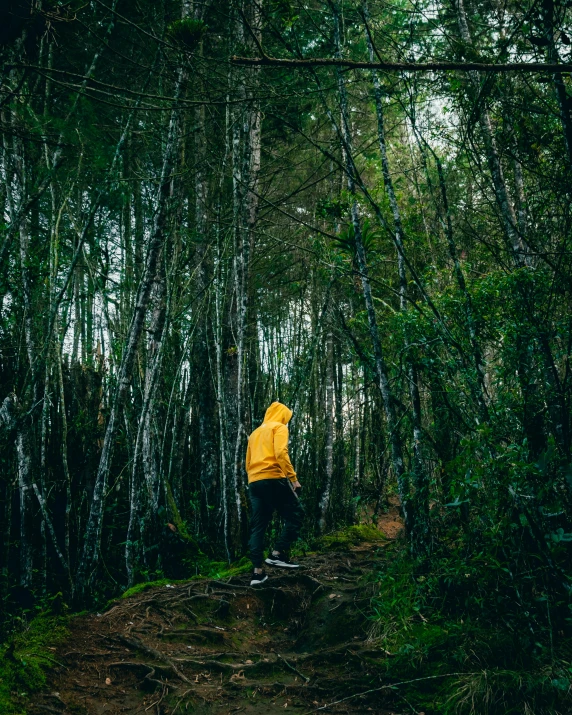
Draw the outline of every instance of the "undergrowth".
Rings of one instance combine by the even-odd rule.
[[[395,692],[419,710],[427,713],[480,715],[513,714],[544,715],[571,712],[572,650],[568,640],[571,630],[567,597],[543,585],[543,579],[519,574],[515,585],[514,563],[498,554],[455,546],[437,554],[428,562],[415,562],[399,545],[395,544],[385,550],[386,559],[379,563],[377,596],[373,600],[369,638],[389,655],[384,661],[385,676],[396,685]]]
[[[376,582],[376,594],[372,600],[368,635],[377,673],[381,667],[382,682],[394,684],[395,696],[413,710],[431,715],[563,715],[571,711],[572,669],[572,616],[569,593],[559,580],[553,566],[530,548],[517,553],[496,527],[455,537],[426,560],[413,560],[403,542],[385,544],[374,571],[367,580]],[[67,616],[57,615],[47,609],[28,622],[24,619],[0,651],[0,714],[25,715],[26,696],[46,685],[44,669],[55,664],[55,645],[65,637]],[[371,525],[355,525],[321,537],[310,543],[297,544],[300,550],[339,551],[362,542],[380,542],[387,538]],[[198,566],[200,573],[190,579],[205,578],[223,580],[251,570],[250,560],[245,557],[232,564],[204,559]],[[121,595],[124,599],[153,588],[168,588],[182,580],[162,579],[138,584]]]
[[[0,714],[5,715],[26,715],[26,703],[29,695],[43,688],[46,683],[45,671],[56,664],[54,647],[68,635],[67,624],[69,619],[68,615],[54,615],[50,610],[39,613],[28,622],[24,616],[19,621],[19,627],[15,630],[8,642],[0,647]]]

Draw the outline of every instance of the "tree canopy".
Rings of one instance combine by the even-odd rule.
[[[0,524],[0,589],[5,616],[57,591],[77,607],[98,604],[141,581],[192,576],[207,559],[235,561],[244,555],[249,530],[244,456],[247,438],[276,398],[293,409],[289,451],[304,488],[305,542],[350,524],[375,521],[396,494],[405,525],[404,552],[456,613],[477,613],[521,634],[521,646],[546,653],[570,627],[571,458],[572,239],[572,7],[569,2],[472,0],[163,0],[156,2],[125,0],[8,0],[0,11],[0,170]]]

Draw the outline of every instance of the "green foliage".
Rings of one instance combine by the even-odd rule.
[[[361,226],[361,236],[362,242],[366,255],[371,258],[375,253],[379,238],[379,232],[374,224],[365,219]],[[357,253],[357,247],[355,235],[355,229],[353,224],[348,224],[342,231],[339,237],[335,243],[336,247],[343,253],[347,254],[353,258]]]
[[[221,579],[229,578],[248,572],[252,569],[252,564],[249,558],[245,557],[230,565],[228,563],[212,561],[207,563],[202,566],[202,572],[201,577],[213,578],[218,580]]]
[[[430,562],[418,563],[396,547],[394,557],[382,561],[378,575],[378,593],[374,599],[370,635],[384,653],[383,667],[387,676],[394,682],[420,680],[397,687],[397,692],[420,709],[441,714],[548,713],[565,712],[572,673],[569,650],[563,633],[570,631],[564,602],[555,595],[515,592],[513,564],[486,549],[472,550],[461,542],[437,553]]]
[[[0,712],[4,715],[25,715],[27,710],[25,705],[27,696],[43,687],[46,682],[45,670],[56,663],[53,652],[55,648],[67,635],[68,616],[55,616],[50,612],[42,612],[28,623],[21,621],[19,630],[14,634],[11,640],[0,647]]]
[[[172,22],[168,27],[168,33],[172,39],[186,49],[192,51],[196,49],[201,41],[207,29],[207,25],[203,21],[190,18],[185,18]]]

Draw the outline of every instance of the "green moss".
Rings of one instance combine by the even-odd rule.
[[[380,530],[371,525],[365,524],[351,526],[347,528],[325,536],[321,537],[314,542],[313,546],[321,550],[342,550],[358,544],[361,542],[379,542],[387,538]]]
[[[125,599],[155,587],[164,587],[164,586],[182,583],[186,583],[188,579],[181,580],[163,579],[152,581],[139,583],[128,589],[121,595],[121,599]]]
[[[68,616],[55,616],[51,613],[40,613],[10,641],[0,647],[0,712],[4,715],[25,715],[27,710],[26,703],[28,696],[44,687],[46,683],[45,669],[57,664],[56,657],[52,649],[68,635],[67,626]]]
[[[210,567],[206,572],[207,577],[219,580],[236,576],[251,570],[252,566],[250,559],[246,557],[244,557],[235,563],[230,565],[225,562],[211,562]]]
[[[206,578],[219,579],[229,578],[247,572],[251,569],[251,563],[248,558],[244,557],[237,562],[229,565],[226,561],[205,561],[199,566],[201,573],[184,580],[162,579],[137,584],[125,591],[120,598],[123,599],[129,598],[152,588],[159,588],[174,584],[186,583],[193,580],[198,580]],[[115,601],[111,601],[107,604],[109,606]]]
[[[366,524],[360,524],[358,525],[354,525],[348,528],[347,532],[359,541],[370,541],[375,542],[388,539],[383,532],[372,525]]]

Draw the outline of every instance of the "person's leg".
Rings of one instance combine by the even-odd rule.
[[[288,558],[290,546],[298,537],[303,520],[304,512],[301,504],[298,498],[294,493],[287,479],[277,480],[275,488],[275,500],[274,505],[278,512],[284,523],[280,537],[274,546],[274,550],[284,557]]]
[[[272,491],[271,486],[267,485],[270,480],[260,480],[249,485],[249,493],[251,506],[250,529],[250,539],[249,544],[252,563],[255,570],[262,568],[263,558],[264,538],[266,529],[272,517],[273,510]]]

